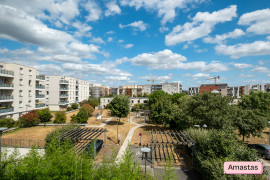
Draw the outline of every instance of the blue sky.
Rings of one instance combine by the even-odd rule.
[[[220,83],[227,83],[231,86],[260,83],[270,83],[270,0],[247,0],[243,1],[228,0],[224,1],[216,0],[106,0],[95,1],[91,0],[29,0],[25,1],[17,0],[1,0],[0,5],[0,62],[17,63],[35,67],[43,74],[71,76],[90,81],[95,84],[104,84],[110,86],[114,86],[133,84],[149,84],[146,79],[153,79],[157,82],[181,82],[184,89],[213,81],[207,79],[217,75],[221,76]]]

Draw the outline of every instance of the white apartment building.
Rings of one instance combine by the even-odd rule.
[[[265,85],[263,84],[247,84],[249,85],[245,85],[244,92],[245,95],[248,95],[251,90],[254,91],[261,91],[265,92]]]
[[[73,103],[77,103],[88,99],[89,95],[89,89],[90,83],[86,81],[76,79],[76,78],[61,76],[46,76],[46,103],[50,109],[54,111],[63,110],[69,105]]]
[[[45,88],[44,84],[45,80],[45,76],[39,75],[39,71],[34,68],[29,67],[17,64],[0,63],[0,118],[11,117],[15,120],[18,120],[19,116],[29,111],[36,109],[45,108]]]
[[[163,90],[165,92],[170,93],[168,94],[181,93],[182,91],[182,85],[179,83],[161,83],[161,84],[145,85],[144,86],[144,93],[149,94],[150,94],[155,91],[159,90]]]
[[[139,103],[142,104],[146,104],[148,102],[149,98],[147,97],[131,97],[129,98],[130,100],[130,108],[132,108],[135,104]],[[100,98],[100,103],[101,109],[103,109],[112,101],[114,97],[106,97],[104,98]]]
[[[119,89],[119,95],[127,95],[132,97],[136,96],[135,97],[139,95],[143,95],[144,93],[144,86],[140,85],[122,85],[124,86],[120,86]]]
[[[241,98],[244,93],[244,86],[238,86],[234,87],[228,87],[228,95],[234,97],[238,99]]]
[[[193,95],[201,93],[200,92],[200,87],[190,87],[188,93],[188,94],[192,96]]]

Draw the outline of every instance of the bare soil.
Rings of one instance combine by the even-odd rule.
[[[269,145],[269,131],[270,129],[269,128],[265,128],[267,129],[264,129],[262,133],[261,132],[262,137],[256,137],[250,136],[250,138],[246,138],[245,136],[245,143],[252,144],[265,144]],[[239,141],[240,139],[242,142],[243,138],[242,136],[238,134]],[[238,131],[235,132],[238,133]]]

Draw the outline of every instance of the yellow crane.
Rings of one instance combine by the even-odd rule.
[[[214,79],[215,84],[216,84],[216,80],[221,78],[219,77],[221,76],[216,76],[212,77],[208,79],[205,80],[210,80]]]
[[[152,81],[153,85],[154,85],[155,80],[151,79],[152,80],[146,80],[148,81]]]

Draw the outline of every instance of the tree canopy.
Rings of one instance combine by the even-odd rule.
[[[111,114],[116,116],[120,118],[122,117],[126,117],[128,115],[129,111],[129,102],[130,104],[129,98],[128,96],[118,95],[120,96],[115,96],[113,100],[110,102],[109,107],[111,111]]]

